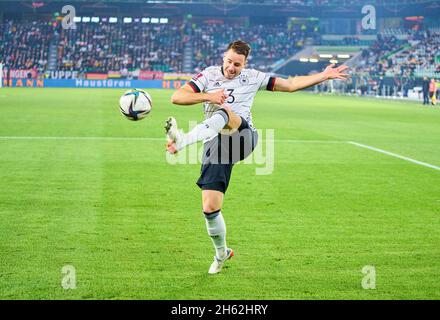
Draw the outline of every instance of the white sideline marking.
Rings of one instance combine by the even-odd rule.
[[[371,150],[404,160],[423,166],[431,168],[440,171],[440,167],[427,163],[423,162],[407,157],[397,154],[384,150],[370,146],[352,141],[347,141],[347,143]]]
[[[142,137],[100,137],[86,136],[82,137],[78,136],[68,136],[64,137],[60,136],[0,136],[0,140],[87,140],[91,141],[95,140],[114,141],[165,141],[166,138]],[[374,151],[381,153],[407,161],[423,166],[428,167],[440,171],[440,167],[397,154],[384,150],[363,144],[356,142],[352,141],[334,140],[301,140],[279,139],[269,140],[265,142],[272,141],[284,143],[321,143],[340,144],[345,143],[368,149]]]
[[[339,143],[348,143],[348,141],[338,140],[300,140],[282,139],[277,139],[273,140],[265,140],[266,142],[271,141],[279,142],[283,143],[330,143],[330,144],[334,143],[338,144]]]

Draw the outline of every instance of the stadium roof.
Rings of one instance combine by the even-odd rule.
[[[225,0],[220,2],[216,0],[129,0],[125,1],[117,0],[104,0],[98,1],[74,0],[40,1],[0,0],[0,12],[33,13],[44,13],[59,12],[64,5],[74,5],[79,12],[92,12],[96,14],[112,12],[116,14],[131,13],[138,13],[142,14],[146,12],[159,13],[169,16],[176,16],[186,14],[191,14],[195,16],[223,16],[238,17],[246,16],[265,17],[292,17],[347,18],[362,17],[361,8],[367,4],[376,6],[377,17],[401,17],[418,15],[440,17],[440,0],[333,0]]]
[[[96,1],[84,0],[48,0],[44,1],[18,0],[0,0],[0,2],[37,2],[42,3],[65,2],[73,3],[77,2],[88,3],[126,3],[167,4],[221,4],[225,5],[232,4],[270,5],[284,5],[307,6],[313,7],[318,6],[322,7],[323,6],[360,5],[392,6],[413,4],[422,5],[422,6],[434,3],[440,3],[440,0],[330,0],[253,0],[224,0],[220,2],[217,0],[124,0],[126,1],[118,0],[100,0]]]

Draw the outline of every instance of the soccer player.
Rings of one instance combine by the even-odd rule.
[[[294,92],[320,83],[330,79],[346,80],[349,74],[344,73],[349,67],[329,65],[323,72],[314,75],[297,77],[286,79],[271,76],[259,71],[245,68],[251,48],[245,41],[235,41],[230,43],[223,57],[223,66],[212,66],[205,69],[173,94],[171,99],[172,103],[179,105],[192,105],[204,102],[205,120],[185,135],[182,130],[178,129],[176,120],[171,117],[166,121],[165,127],[168,140],[167,151],[172,154],[176,153],[188,145],[204,140],[204,145],[201,175],[197,182],[202,191],[202,206],[206,222],[207,231],[212,240],[216,253],[208,273],[213,274],[220,272],[226,260],[230,259],[234,254],[233,250],[226,246],[226,228],[224,219],[221,211],[225,193],[228,187],[233,164],[246,158],[255,148],[258,138],[257,132],[252,122],[251,109],[254,97],[259,90]]]

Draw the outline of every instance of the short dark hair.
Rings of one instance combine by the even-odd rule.
[[[227,50],[228,51],[231,49],[238,54],[244,55],[246,59],[249,56],[251,49],[250,45],[246,42],[239,40],[236,41],[232,42],[228,45]]]

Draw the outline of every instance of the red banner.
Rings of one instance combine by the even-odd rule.
[[[138,79],[141,80],[162,80],[164,75],[164,73],[159,71],[142,71],[142,69],[139,73]]]
[[[11,70],[10,71],[10,79],[17,79],[17,78],[21,79],[25,79],[30,78],[35,79],[38,77],[38,73],[36,70],[32,69],[22,70],[24,69],[13,69]],[[3,72],[3,78],[6,79],[8,71],[4,67]]]
[[[87,73],[86,76],[87,79],[90,80],[106,80],[108,76],[106,75],[108,74],[94,73]]]
[[[116,79],[121,78],[121,73],[118,71],[109,71],[108,74],[108,78],[111,79]]]

